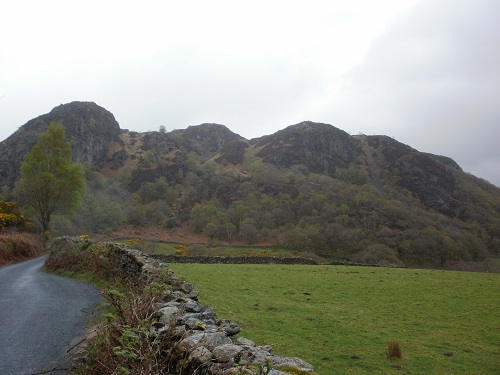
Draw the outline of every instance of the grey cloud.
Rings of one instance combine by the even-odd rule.
[[[347,124],[367,133],[380,133],[389,135],[420,150],[451,156],[467,171],[479,175],[500,187],[500,154],[498,143],[500,136],[500,107],[498,100],[500,94],[500,29],[497,18],[500,13],[500,2],[486,0],[470,2],[447,1],[424,1],[419,4],[373,44],[362,64],[352,71],[344,78],[338,97],[334,102],[334,112]]]
[[[221,58],[212,54],[204,54],[199,51],[174,51],[168,50],[153,59],[123,66],[106,76],[102,85],[112,87],[105,101],[111,103],[112,110],[118,120],[127,118],[127,123],[121,123],[124,127],[134,129],[144,129],[146,123],[153,130],[164,124],[168,129],[185,127],[189,125],[204,122],[218,122],[226,125],[236,132],[248,138],[263,135],[276,130],[269,128],[270,124],[281,127],[291,124],[283,121],[301,120],[296,113],[301,109],[309,94],[321,81],[316,72],[303,69],[299,65],[280,59],[253,58],[249,59],[230,57]]]

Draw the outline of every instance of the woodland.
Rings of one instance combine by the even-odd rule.
[[[494,207],[499,205],[475,185],[488,184],[470,176],[465,176],[458,182],[471,192],[470,202],[480,202],[484,211],[467,221],[428,209],[412,194],[399,188],[389,179],[380,190],[369,182],[369,176],[363,169],[354,165],[336,170],[336,177],[314,173],[306,173],[298,167],[282,169],[261,161],[248,150],[241,166],[210,160],[201,163],[195,153],[189,153],[183,163],[187,170],[178,169],[173,177],[159,176],[152,181],[141,182],[138,176],[145,171],[159,171],[164,166],[157,154],[148,149],[139,160],[136,169],[124,167],[108,176],[96,171],[86,170],[87,186],[80,209],[73,217],[55,217],[53,235],[66,234],[99,233],[111,236],[118,229],[127,225],[138,229],[151,226],[172,230],[186,222],[192,232],[204,234],[208,245],[220,243],[270,246],[303,253],[312,253],[325,258],[380,265],[407,266],[421,265],[441,266],[454,261],[482,261],[498,252],[499,239],[494,237],[496,221]]]

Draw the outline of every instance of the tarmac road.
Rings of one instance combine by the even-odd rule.
[[[51,370],[67,368],[69,356],[67,351],[84,332],[88,314],[101,299],[99,292],[96,288],[76,280],[61,277],[43,272],[42,269],[46,256],[16,264],[0,267],[0,375],[21,375],[42,373],[44,371],[53,371],[49,374],[61,374],[65,372]]]

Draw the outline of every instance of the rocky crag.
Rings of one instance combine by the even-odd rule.
[[[73,148],[73,158],[75,162],[87,163],[96,168],[102,168],[106,161],[106,157],[110,143],[119,140],[120,128],[112,113],[92,102],[74,102],[58,106],[48,113],[40,116],[27,122],[8,138],[0,143],[0,184],[12,187],[20,176],[20,168],[25,156],[36,143],[40,134],[46,131],[50,123],[54,122],[64,125],[66,138],[72,141]]]

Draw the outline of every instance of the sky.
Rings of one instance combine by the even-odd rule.
[[[381,134],[390,136],[418,150],[451,157],[466,171],[500,186],[500,21],[500,0],[314,0],[302,1],[258,0],[248,1],[192,0],[94,1],[18,0],[0,3],[0,142],[30,119],[49,112],[57,105],[74,101],[92,101],[112,112],[122,128],[141,132],[156,130],[163,124],[168,131],[202,123],[219,123],[248,139],[266,135],[305,120],[327,123],[353,134]]]

